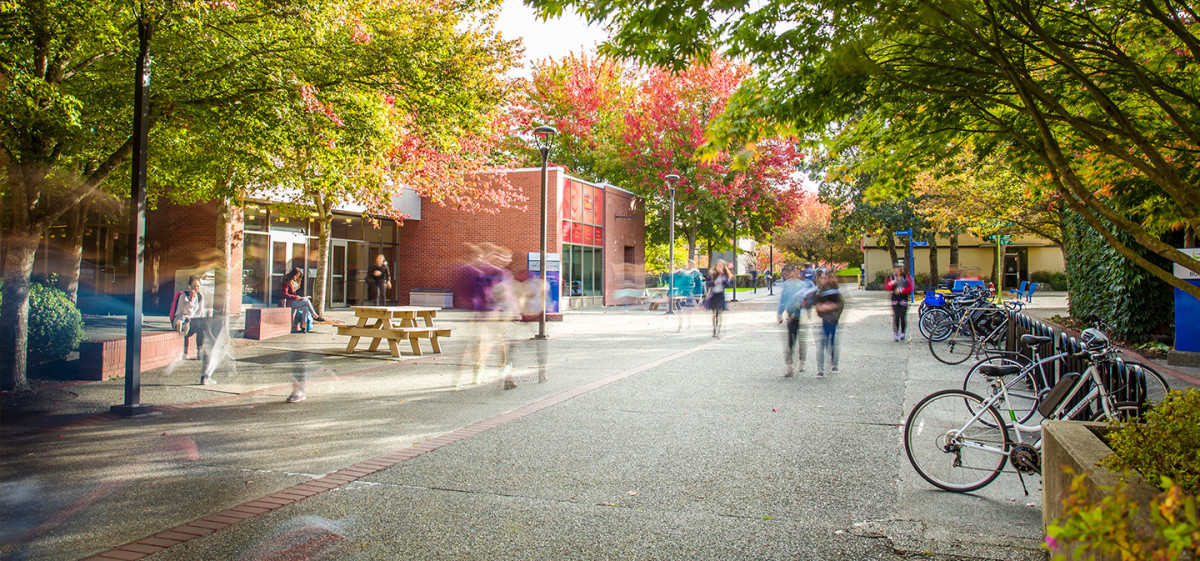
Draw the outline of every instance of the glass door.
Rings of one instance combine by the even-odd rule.
[[[294,267],[298,267],[305,272],[306,285],[311,285],[310,275],[306,266],[305,241],[303,236],[273,234],[271,238],[271,252],[270,259],[271,267],[270,292],[271,296],[270,305],[278,305],[282,296],[282,281],[285,275]],[[303,294],[309,294],[310,286],[299,287]]]
[[[347,265],[348,245],[347,241],[333,241],[330,254],[330,307],[346,307],[347,289]]]

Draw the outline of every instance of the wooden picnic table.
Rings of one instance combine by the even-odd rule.
[[[338,335],[351,336],[345,352],[354,353],[361,338],[366,337],[371,339],[369,351],[375,352],[383,340],[387,340],[392,357],[400,357],[398,344],[399,340],[408,340],[414,355],[422,355],[418,340],[423,338],[431,341],[433,352],[440,353],[439,337],[448,337],[451,333],[451,329],[436,327],[433,323],[439,308],[419,306],[351,306],[359,322],[354,326],[338,326]]]

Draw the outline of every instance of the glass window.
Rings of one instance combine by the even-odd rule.
[[[336,215],[332,218],[331,232],[333,238],[355,240],[363,240],[363,219],[358,216]]]
[[[582,281],[583,273],[583,248],[580,246],[569,246],[571,253],[570,286],[569,296],[583,296],[583,285]]]
[[[365,303],[365,277],[368,266],[365,244],[361,242],[352,242],[348,244],[347,263],[347,305],[360,305]]]
[[[269,280],[268,269],[269,258],[268,253],[268,236],[260,234],[246,234],[243,251],[242,282],[242,302],[246,305],[266,305],[268,297],[267,284]]]
[[[254,231],[263,232],[267,231],[268,215],[267,209],[253,204],[248,204],[244,210],[244,231]]]
[[[604,273],[603,250],[596,248],[594,251],[594,264],[592,280],[592,296],[602,296],[604,284]]]
[[[307,235],[309,231],[309,218],[287,218],[273,212],[270,227],[272,232],[287,232]]]
[[[591,296],[593,289],[594,253],[594,248],[584,246],[582,254],[582,264],[580,280],[582,281],[582,295],[587,296]]]

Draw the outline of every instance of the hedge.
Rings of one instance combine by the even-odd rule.
[[[1122,256],[1088,225],[1084,218],[1073,212],[1068,212],[1065,217],[1064,240],[1068,250],[1067,279],[1070,293],[1069,308],[1071,318],[1086,319],[1092,316],[1099,317],[1112,328],[1110,334],[1129,341],[1143,341],[1149,339],[1152,332],[1173,324],[1174,312],[1173,292],[1170,286],[1139,266]],[[1118,238],[1145,258],[1169,270],[1171,264],[1159,256],[1137,246],[1130,235],[1120,232]]]
[[[84,324],[80,311],[64,292],[51,285],[52,280],[30,282],[27,346],[27,360],[29,364],[35,365],[63,358],[76,349],[84,337]],[[3,285],[0,279],[0,290]]]

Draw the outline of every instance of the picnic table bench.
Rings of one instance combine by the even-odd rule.
[[[338,326],[338,335],[351,337],[345,352],[354,354],[361,338],[367,337],[371,339],[368,351],[375,352],[385,339],[388,343],[390,352],[393,357],[400,357],[399,341],[408,341],[414,355],[422,355],[419,339],[428,339],[434,353],[441,353],[439,338],[451,336],[451,328],[437,327],[433,323],[438,308],[417,306],[353,306],[358,321],[356,326]],[[422,320],[423,325],[417,325],[418,318]]]

